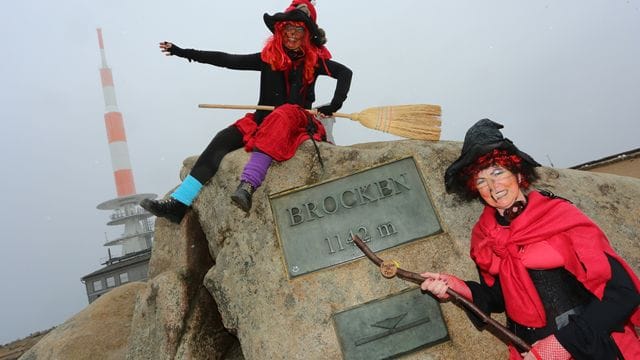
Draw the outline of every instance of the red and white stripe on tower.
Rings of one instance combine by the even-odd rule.
[[[102,67],[100,71],[102,85],[105,104],[105,114],[104,116],[114,175],[116,187],[117,195],[119,197],[132,195],[136,193],[129,155],[124,126],[123,117],[119,111],[117,105],[114,84],[111,70],[107,64],[102,33],[102,29],[98,27],[97,31],[102,62]]]

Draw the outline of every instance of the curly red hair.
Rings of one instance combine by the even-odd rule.
[[[522,175],[519,184],[521,188],[528,188],[535,179],[535,175],[531,177],[530,170],[527,166],[523,166],[523,162],[522,158],[505,150],[499,149],[495,149],[490,152],[477,158],[474,162],[466,167],[462,171],[463,175],[466,179],[466,189],[472,193],[477,193],[475,178],[478,172],[492,166],[499,166],[504,168],[517,175],[518,174]]]
[[[318,58],[318,53],[316,48],[311,44],[309,31],[303,22],[280,21],[276,23],[274,34],[267,41],[261,53],[261,59],[270,65],[273,71],[284,71],[292,68],[293,62],[287,54],[283,46],[284,27],[288,24],[305,27],[304,38],[303,36],[301,48],[304,54],[304,63],[303,80],[305,85],[311,84],[314,80],[314,73]]]

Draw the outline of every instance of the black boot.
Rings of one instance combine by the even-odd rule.
[[[251,209],[252,203],[252,195],[256,189],[251,184],[245,181],[241,181],[233,195],[231,197],[234,203],[244,211],[247,212]]]
[[[189,207],[188,206],[173,198],[159,200],[143,199],[140,203],[141,207],[158,217],[163,217],[177,224],[180,223]]]

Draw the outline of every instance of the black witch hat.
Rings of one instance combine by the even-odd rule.
[[[512,141],[504,137],[500,131],[504,126],[489,119],[482,119],[475,123],[466,133],[461,153],[458,159],[449,166],[445,172],[445,188],[448,193],[454,193],[463,194],[467,192],[466,187],[466,180],[462,170],[473,163],[480,157],[496,149],[504,150],[521,158],[526,166],[533,168],[541,165],[527,154],[521,151],[514,145]]]
[[[318,27],[316,20],[317,17],[314,5],[308,0],[293,0],[290,6],[283,12],[279,12],[272,15],[266,13],[262,16],[266,25],[272,33],[275,31],[275,23],[283,21],[290,21],[303,22],[310,33],[311,42],[318,47],[320,47],[326,43],[326,36],[324,30]]]

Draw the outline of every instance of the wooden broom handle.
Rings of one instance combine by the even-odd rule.
[[[467,308],[482,319],[486,323],[494,328],[509,339],[513,344],[526,351],[530,351],[531,347],[522,339],[485,313],[474,304],[458,293],[450,288],[447,288],[446,292],[456,300],[463,304]],[[370,260],[379,267],[384,261],[380,258],[372,251],[368,247],[357,235],[353,235],[353,241]],[[405,270],[398,267],[396,274],[399,278],[418,284],[420,284],[426,279],[417,273]]]
[[[198,107],[201,108],[226,109],[251,110],[262,110],[271,111],[275,109],[275,106],[261,105],[240,105],[218,104],[199,104]],[[333,113],[332,116],[352,119],[354,117],[350,114],[340,113]],[[316,110],[312,110],[306,109],[311,112],[313,112]]]

